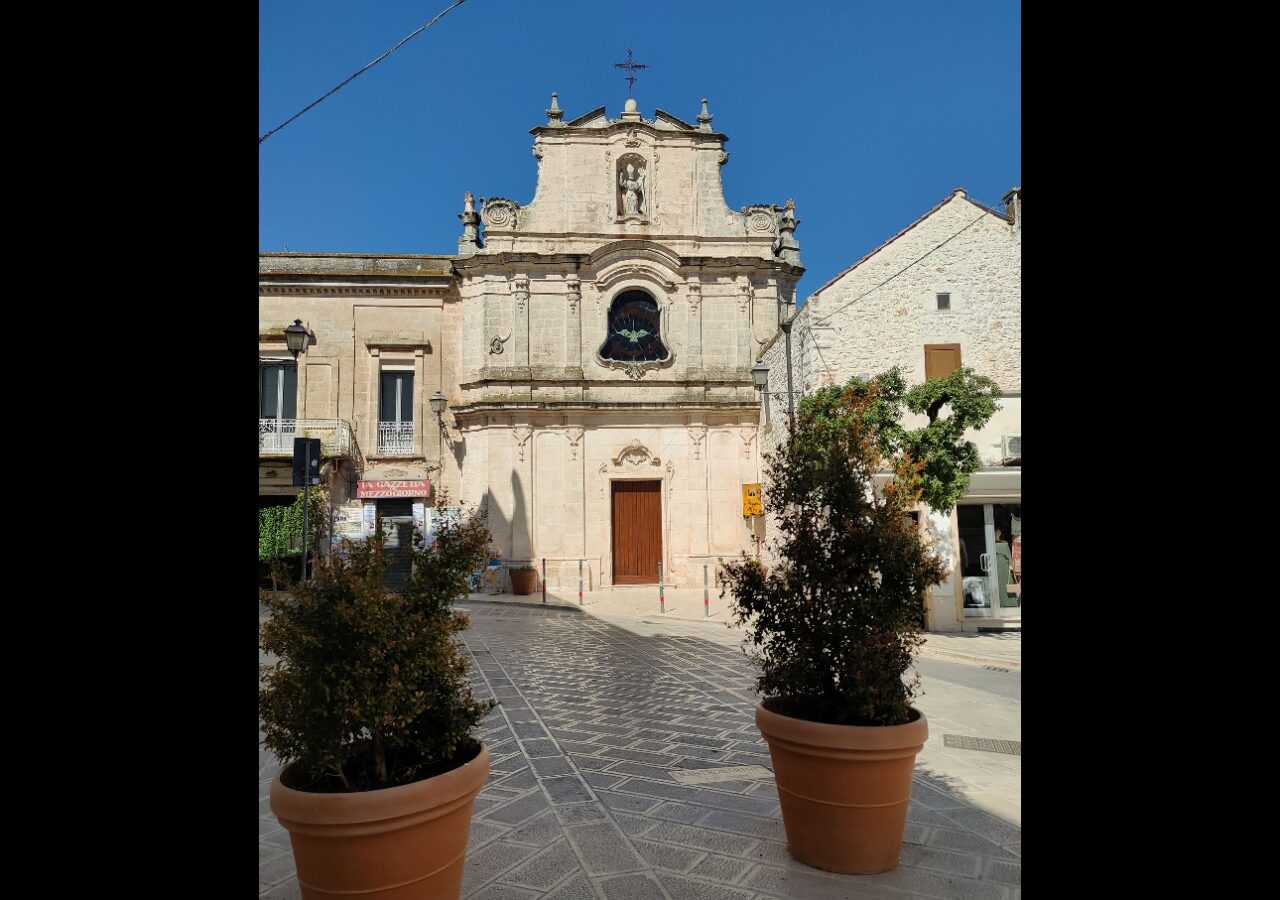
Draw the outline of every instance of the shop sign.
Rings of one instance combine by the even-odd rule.
[[[358,498],[363,499],[396,498],[421,498],[429,496],[430,490],[429,480],[424,479],[418,480],[375,480],[359,481],[358,486]]]

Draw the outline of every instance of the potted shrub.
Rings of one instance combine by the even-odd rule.
[[[312,579],[294,586],[290,596],[262,595],[273,616],[261,628],[261,647],[279,659],[265,674],[259,697],[259,713],[265,734],[264,744],[287,764],[271,785],[270,807],[290,835],[303,898],[356,895],[362,898],[458,898],[473,801],[488,775],[488,749],[470,734],[495,703],[475,700],[466,679],[467,662],[455,637],[469,622],[450,605],[467,592],[466,577],[485,559],[489,532],[478,518],[442,523],[433,545],[413,547],[413,572],[398,592],[382,583],[389,561],[381,528],[366,541],[346,542],[331,560],[318,562]]]
[[[510,568],[510,575],[513,593],[519,595],[529,595],[534,593],[538,586],[538,576],[536,568],[531,565],[523,565]]]
[[[916,755],[927,739],[927,720],[912,704],[919,678],[904,679],[922,640],[921,615],[929,588],[945,578],[947,570],[921,536],[907,512],[922,501],[936,510],[948,510],[962,495],[979,461],[975,446],[964,440],[965,429],[981,427],[995,411],[998,387],[990,380],[963,369],[909,391],[896,368],[871,380],[824,388],[800,402],[795,435],[768,459],[766,493],[780,534],[773,544],[776,562],[769,571],[748,557],[725,565],[724,581],[733,594],[735,621],[747,626],[752,656],[761,668],[756,722],[770,748],[790,852],[800,861],[828,871],[866,874],[894,868],[900,853]],[[900,423],[904,408],[929,416],[925,426],[909,432]]]

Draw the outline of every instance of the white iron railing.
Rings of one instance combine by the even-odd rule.
[[[261,454],[292,455],[294,439],[298,437],[320,438],[322,455],[329,457],[343,457],[356,460],[362,469],[363,459],[351,427],[344,419],[259,419],[259,446]]]
[[[409,456],[413,455],[414,427],[412,422],[378,422],[378,452],[382,455],[390,455]]]

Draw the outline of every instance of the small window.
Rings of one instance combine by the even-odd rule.
[[[938,293],[936,296],[938,310],[950,310],[951,306],[951,299],[949,293]]]

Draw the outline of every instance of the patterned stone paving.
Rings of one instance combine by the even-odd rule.
[[[767,748],[754,725],[753,671],[736,646],[694,635],[644,637],[571,609],[475,606],[466,642],[475,664],[472,676],[477,695],[501,700],[478,732],[491,751],[491,777],[476,802],[462,892],[467,900],[767,900],[771,898],[961,898],[965,900],[1020,900],[1020,829],[969,804],[941,778],[918,766],[901,863],[895,871],[875,876],[841,876],[813,869],[789,859],[776,790],[771,778],[692,785],[679,784],[672,771],[759,765],[771,770]],[[267,809],[267,789],[279,763],[260,750],[260,898],[299,898],[288,838]]]

